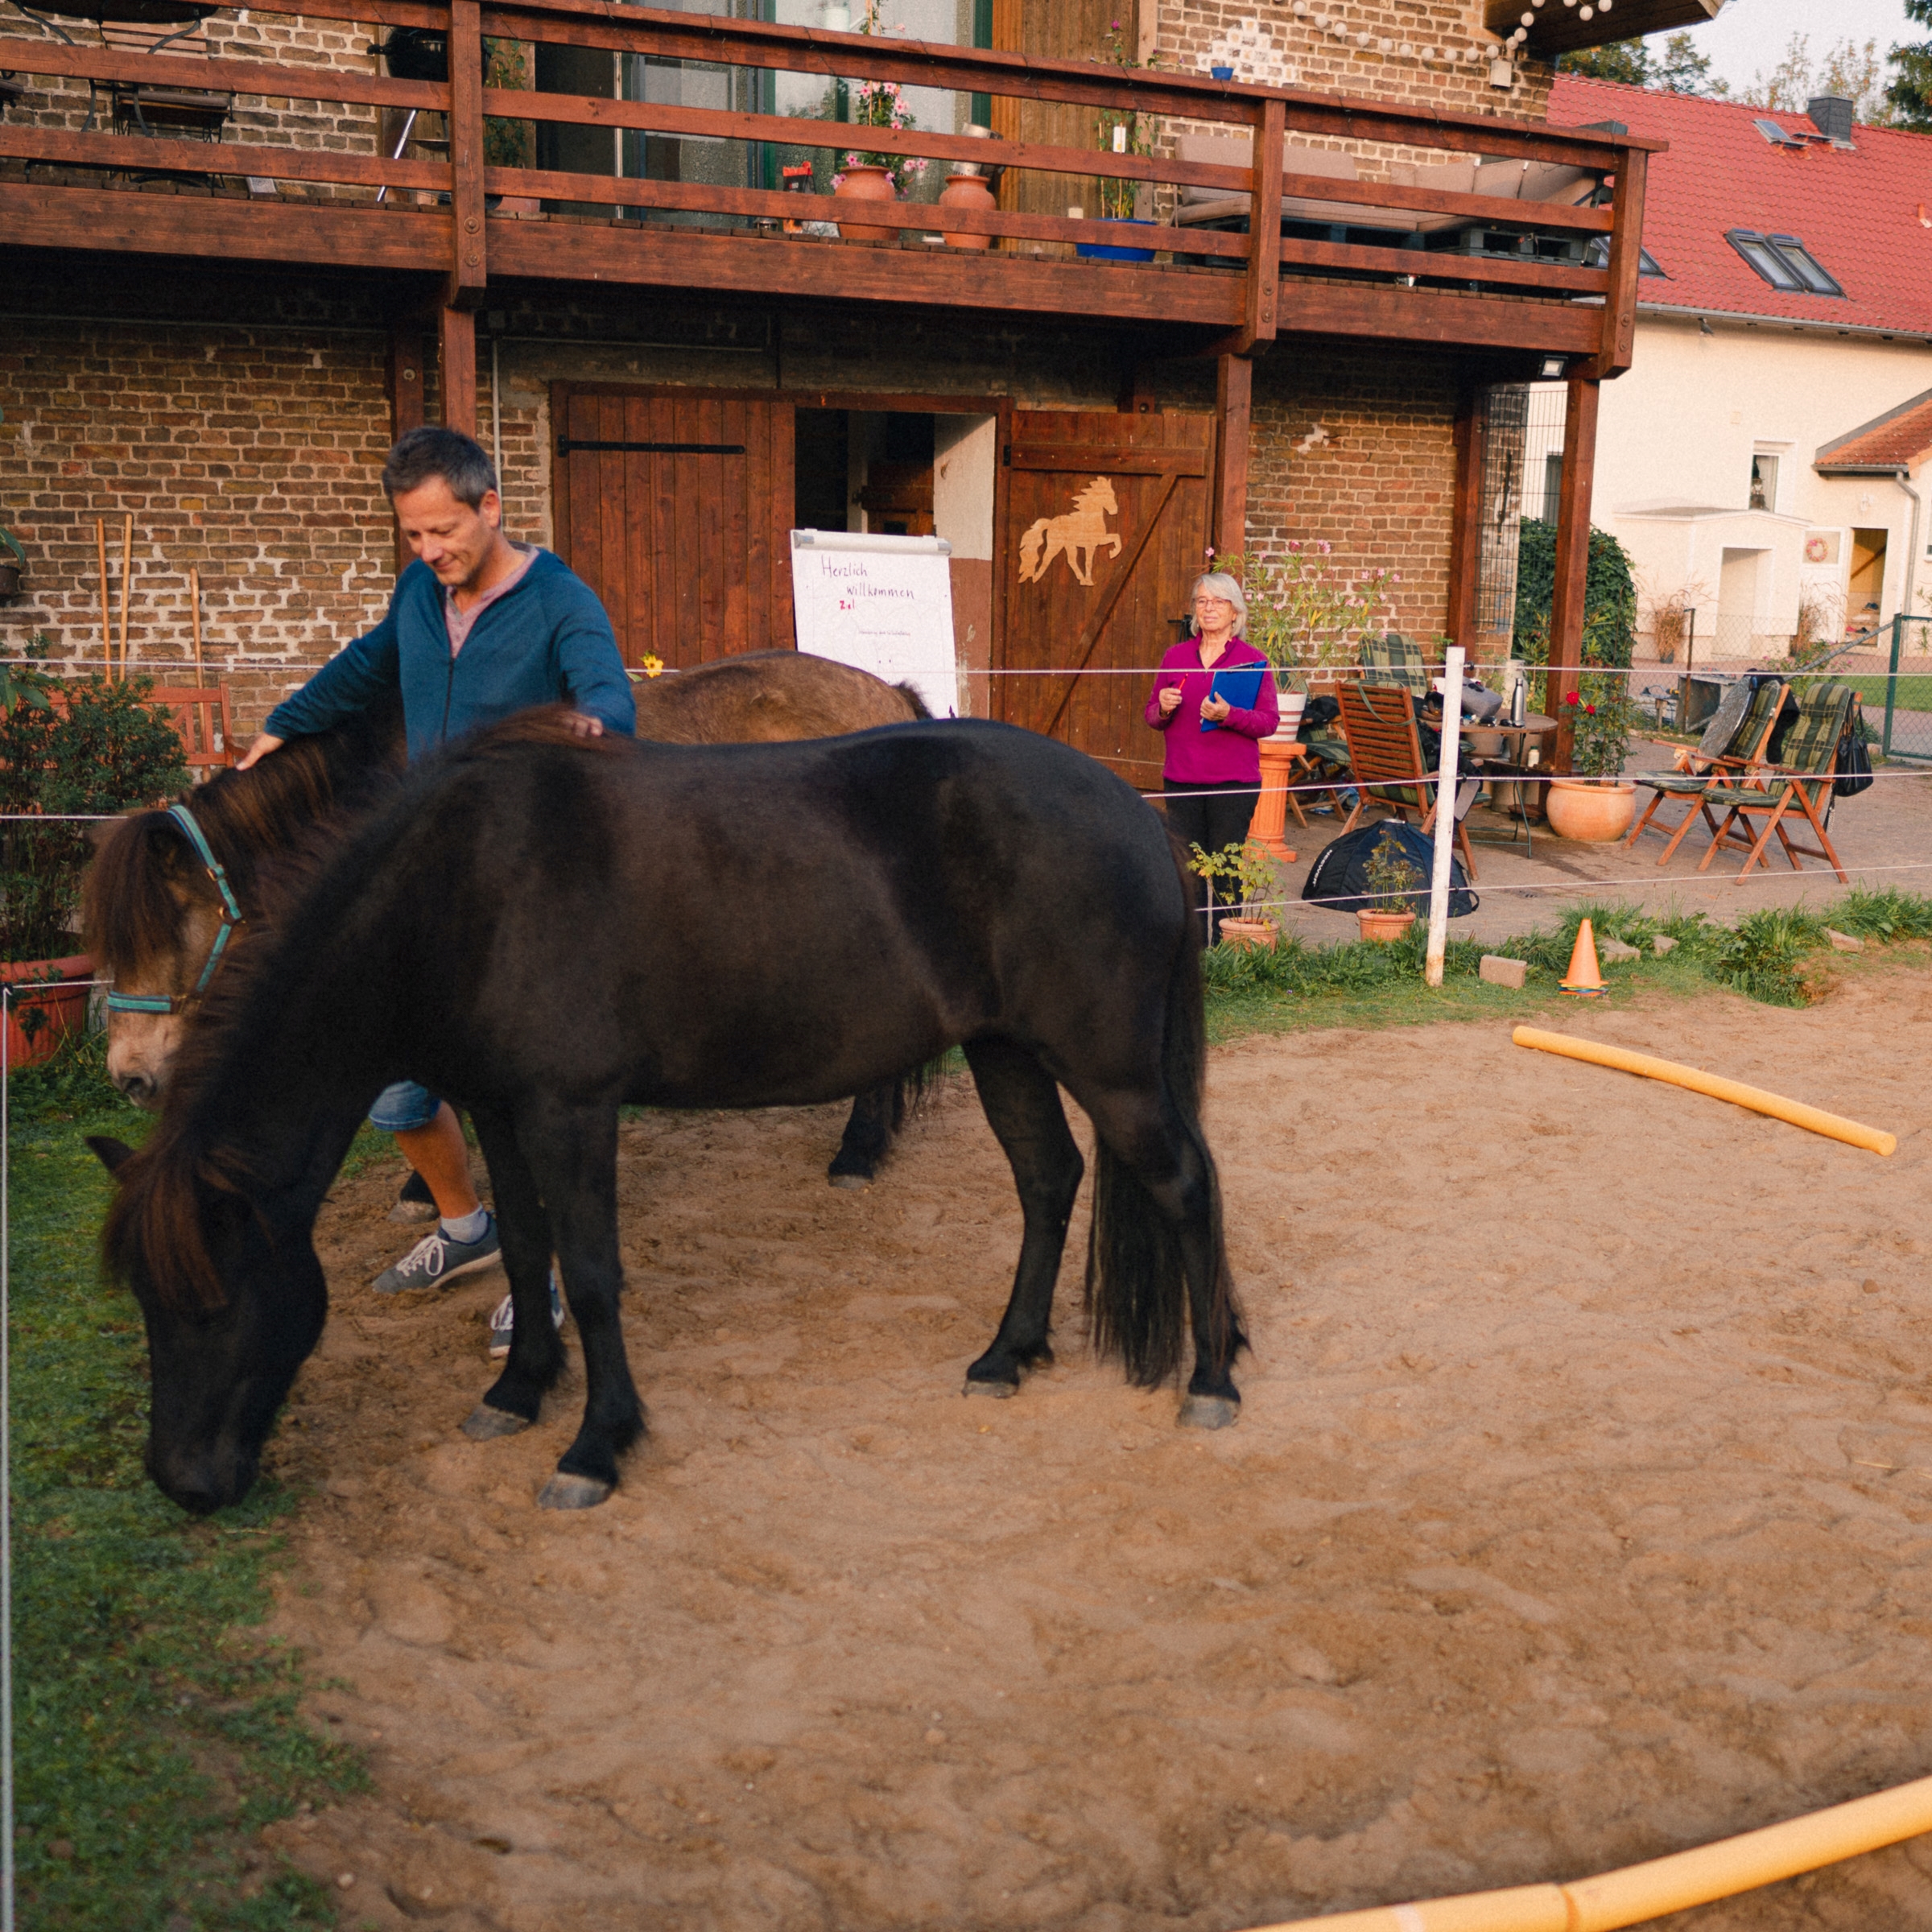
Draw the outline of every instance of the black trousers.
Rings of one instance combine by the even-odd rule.
[[[1169,824],[1185,845],[1198,844],[1212,856],[1229,844],[1240,844],[1246,840],[1260,794],[1260,785],[1236,789],[1220,784],[1202,786],[1164,779],[1164,806]],[[1217,937],[1224,907],[1238,903],[1239,889],[1231,881],[1202,881],[1196,904],[1205,911],[1208,906],[1208,889],[1212,883],[1216,890],[1209,939]]]

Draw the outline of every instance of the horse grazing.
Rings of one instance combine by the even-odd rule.
[[[167,811],[141,811],[114,821],[101,838],[83,892],[84,946],[121,996],[147,1000],[151,1011],[109,1011],[108,1075],[128,1100],[150,1109],[161,1101],[184,1009],[226,935],[221,867],[242,922],[260,919],[277,866],[316,836],[334,836],[401,778],[404,764],[400,703],[320,734],[295,739],[247,771],[224,770],[185,795],[188,821]],[[768,741],[845,733],[928,716],[915,691],[833,661],[786,650],[722,659],[690,672],[648,680],[637,687],[638,736],[663,742]],[[835,1186],[861,1187],[872,1180],[920,1089],[919,1074],[857,1096],[828,1175]],[[191,826],[206,840],[207,859],[194,847]]]
[[[179,1504],[205,1513],[245,1494],[278,1408],[324,1325],[327,1291],[312,1238],[316,1212],[374,1095],[394,1078],[416,1079],[469,1108],[489,1164],[516,1319],[510,1355],[464,1428],[483,1439],[528,1426],[566,1359],[547,1311],[548,1262],[555,1252],[582,1344],[588,1394],[580,1430],[539,1500],[551,1508],[601,1502],[645,1421],[621,1340],[615,1160],[619,1107],[751,1108],[819,1103],[880,1084],[959,1044],[1018,1187],[1024,1231],[1010,1298],[992,1344],[967,1370],[966,1393],[1013,1395],[1028,1368],[1051,1360],[1051,1304],[1083,1165],[1055,1083],[1086,1109],[1099,1141],[1087,1285],[1094,1343],[1145,1386],[1178,1370],[1191,1315],[1195,1362],[1179,1419],[1220,1427],[1239,1414],[1230,1367],[1245,1340],[1226,1261],[1216,1170],[1198,1118],[1204,1052],[1199,931],[1187,873],[1159,817],[1104,766],[1053,741],[989,722],[943,722],[765,747],[683,747],[572,738],[555,714],[531,712],[452,748],[331,856],[279,926],[218,977],[189,1030],[159,1125],[142,1152],[95,1143],[121,1181],[105,1234],[109,1262],[139,1299],[151,1352],[151,1474]]]
[[[1042,578],[1055,555],[1064,552],[1071,568],[1080,584],[1092,586],[1093,560],[1100,548],[1108,547],[1117,559],[1123,549],[1121,535],[1106,527],[1105,515],[1119,514],[1119,506],[1109,478],[1096,477],[1075,496],[1075,510],[1055,518],[1038,519],[1023,534],[1021,547],[1021,582],[1037,581]]]

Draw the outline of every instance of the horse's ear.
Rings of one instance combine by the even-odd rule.
[[[85,1136],[85,1144],[101,1161],[110,1174],[117,1174],[124,1163],[132,1158],[134,1150],[122,1141],[110,1137],[98,1135]]]

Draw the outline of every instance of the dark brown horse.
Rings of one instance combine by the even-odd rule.
[[[225,931],[222,886],[179,817],[153,810],[114,820],[101,837],[83,891],[84,943],[118,995],[147,998],[155,1010],[109,1012],[108,1071],[122,1093],[144,1108],[159,1105],[186,1007]],[[320,836],[333,837],[400,781],[404,764],[400,704],[311,737],[295,739],[247,771],[225,770],[184,795],[184,801],[245,921],[258,918],[270,902],[278,867]],[[831,660],[789,650],[746,654],[642,682],[636,688],[639,737],[683,743],[766,742],[837,735],[927,716],[915,692]],[[835,1185],[861,1187],[873,1178],[919,1088],[918,1075],[858,1096],[828,1174]]]
[[[1216,1170],[1199,1117],[1205,1051],[1199,924],[1180,852],[1156,813],[1096,761],[1043,737],[989,722],[925,722],[808,743],[691,747],[574,738],[561,712],[531,712],[440,753],[340,845],[268,935],[219,976],[189,1027],[180,1075],[144,1150],[93,1143],[121,1179],[106,1251],[143,1311],[151,1365],[149,1470],[170,1496],[202,1513],[246,1494],[282,1401],[325,1324],[328,1288],[312,1241],[316,1212],[377,1092],[398,1078],[418,1081],[469,1109],[489,1165],[516,1320],[509,1361],[464,1428],[480,1439],[527,1427],[566,1364],[547,1307],[551,1256],[556,1254],[584,1354],[584,1421],[540,1500],[570,1509],[602,1501],[645,1421],[624,1346],[615,1164],[621,1107],[752,1108],[815,1104],[880,1085],[959,1045],[1015,1178],[1024,1224],[1013,1290],[996,1335],[967,1371],[967,1393],[1009,1397],[1047,1360],[1055,1286],[1084,1162],[1063,1114],[1063,1087],[1092,1121],[1097,1153],[1088,1282],[1095,1344],[1150,1387],[1194,1362],[1179,1421],[1220,1428],[1239,1415],[1231,1369],[1245,1339],[1226,1258]]]

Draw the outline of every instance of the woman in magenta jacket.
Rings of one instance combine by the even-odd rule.
[[[1245,840],[1260,789],[1259,740],[1274,735],[1280,721],[1274,680],[1265,657],[1239,634],[1247,619],[1246,601],[1236,577],[1215,572],[1197,579],[1191,602],[1194,636],[1167,651],[1145,709],[1146,721],[1165,738],[1163,766],[1164,804],[1169,824],[1185,844],[1198,844],[1209,854]],[[1214,671],[1251,665],[1264,667],[1253,708],[1242,708],[1212,694]],[[1214,908],[1211,940],[1217,938],[1223,912]],[[1219,896],[1224,901],[1234,897],[1224,883]]]

